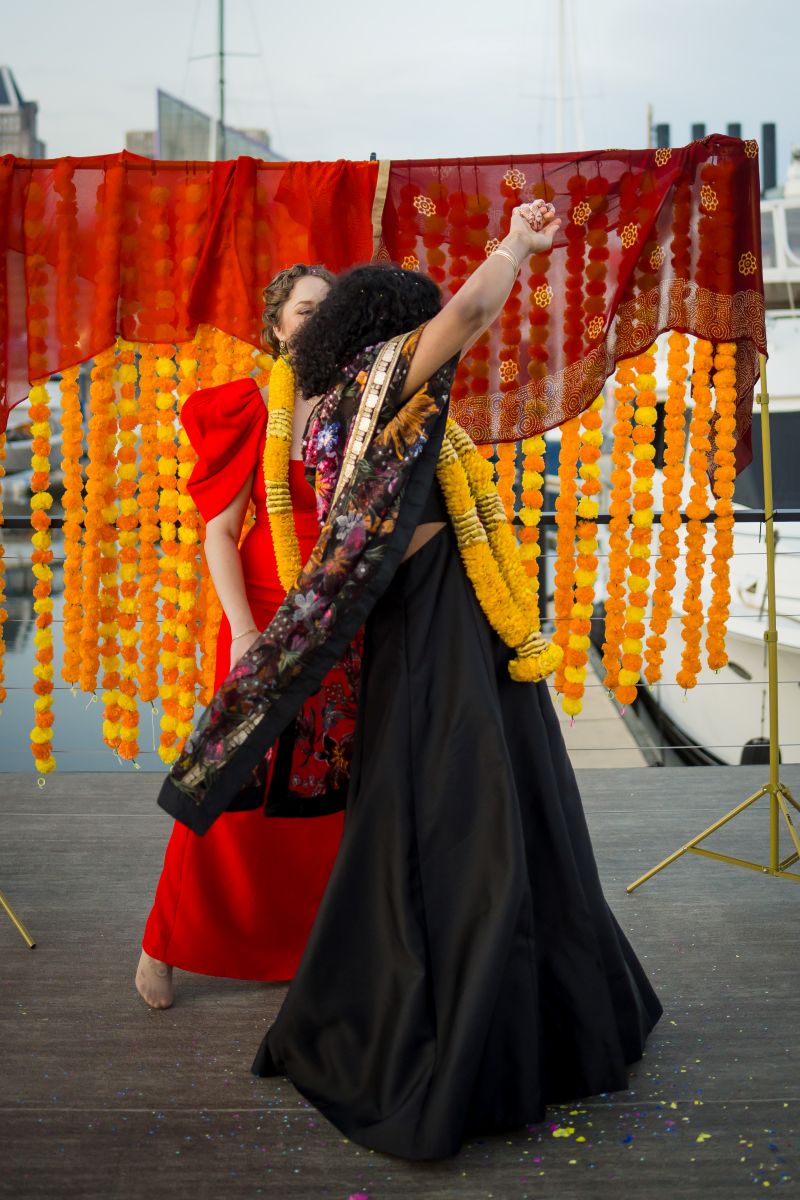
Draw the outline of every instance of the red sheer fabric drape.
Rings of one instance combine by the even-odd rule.
[[[373,214],[379,164],[359,163],[158,163],[123,154],[106,158],[38,162],[4,157],[0,170],[0,428],[9,407],[24,397],[30,380],[91,357],[111,344],[116,332],[133,341],[180,342],[207,323],[257,345],[260,330],[261,290],[274,271],[295,261],[322,262],[335,271],[373,257],[373,232],[379,235],[379,257],[429,272],[450,295],[502,237],[513,205],[540,196],[552,200],[564,223],[552,256],[535,256],[526,266],[502,318],[462,364],[453,392],[454,414],[478,442],[514,440],[560,423],[590,404],[618,360],[638,353],[667,327],[738,345],[738,433],[745,454],[758,352],[765,348],[757,144],[715,135],[679,149],[391,163],[383,213]]]
[[[27,393],[30,381],[90,358],[111,344],[118,333],[131,341],[180,342],[192,336],[198,324],[207,323],[258,346],[261,323],[261,291],[274,272],[296,261],[321,262],[335,271],[372,256],[371,211],[378,167],[376,163],[262,163],[246,158],[224,163],[150,162],[124,152],[110,157],[36,162],[5,156],[0,163],[0,429],[7,411]],[[30,303],[34,286],[38,301]]]
[[[534,258],[523,270],[521,295],[511,297],[518,321],[501,320],[462,363],[454,392],[454,415],[478,442],[515,440],[552,427],[579,413],[593,400],[618,360],[641,352],[664,329],[678,329],[712,340],[738,342],[738,436],[747,440],[758,351],[765,349],[763,286],[761,268],[757,143],[714,135],[683,148],[483,159],[392,162],[383,219],[383,244],[378,255],[430,273],[449,295],[505,234],[512,206],[540,197],[552,201],[563,224],[551,256]]]

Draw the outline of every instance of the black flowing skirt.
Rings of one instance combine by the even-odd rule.
[[[489,627],[463,569],[449,525],[400,567],[367,623],[353,769],[341,849],[297,974],[252,1066],[258,1075],[282,1074],[347,1137],[367,1147],[411,1159],[436,1159],[456,1154],[465,1138],[542,1121],[546,1104],[627,1088],[626,1065],[638,1059],[662,1007],[604,899],[576,784],[546,684],[516,684],[508,674],[509,651]]]

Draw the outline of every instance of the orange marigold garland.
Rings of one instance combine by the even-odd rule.
[[[713,490],[715,497],[715,537],[712,555],[712,598],[708,613],[706,646],[709,667],[716,671],[725,666],[728,660],[725,643],[730,606],[730,562],[733,552],[733,536],[734,520],[732,502],[736,472],[735,463],[736,431],[736,343],[720,343],[715,352],[713,381],[716,400],[716,407],[713,431],[715,444],[713,482]]]
[[[562,425],[559,464],[559,494],[555,502],[557,533],[557,550],[554,571],[554,601],[555,629],[553,641],[563,652],[567,645],[569,637],[569,626],[574,598],[576,519],[578,506],[576,477],[580,442],[580,418],[573,418]],[[565,681],[563,658],[556,672],[555,685],[557,691],[563,692]]]
[[[103,522],[105,459],[106,452],[108,409],[113,397],[112,371],[114,360],[107,355],[97,357],[91,370],[85,494],[85,531],[82,570],[81,606],[83,614],[80,643],[79,686],[83,692],[95,692],[99,667],[98,639],[100,578],[100,545]]]
[[[651,686],[660,679],[666,641],[664,635],[671,616],[677,564],[680,548],[681,508],[684,473],[686,389],[688,354],[688,338],[684,333],[674,332],[670,335],[667,364],[668,384],[665,408],[665,435],[662,510],[651,612],[650,631],[646,644],[645,677]]]
[[[684,643],[681,667],[676,676],[677,683],[686,690],[695,687],[701,667],[700,650],[703,620],[702,585],[705,567],[705,553],[704,549],[706,530],[704,520],[708,514],[708,457],[711,447],[709,435],[712,412],[711,390],[709,384],[713,358],[713,348],[710,342],[698,338],[695,344],[692,379],[692,392],[694,404],[690,427],[690,454],[689,463],[692,480],[689,502],[686,507],[687,520],[686,533],[686,567],[687,583],[683,600],[682,634]]]
[[[156,359],[157,393],[156,397],[157,419],[156,442],[159,495],[157,515],[159,523],[160,545],[158,594],[161,605],[160,620],[160,649],[161,681],[159,692],[163,710],[160,722],[159,754],[163,761],[170,763],[177,757],[178,691],[178,589],[179,577],[177,571],[179,547],[177,531],[179,516],[179,494],[177,486],[177,470],[175,416],[174,409],[175,365],[172,345],[159,343],[155,345]]]
[[[598,543],[597,517],[599,512],[600,472],[599,460],[602,446],[602,395],[582,415],[580,425],[580,458],[581,498],[577,507],[578,522],[577,529],[575,584],[565,659],[562,704],[563,711],[573,718],[581,712],[584,693],[598,563],[597,553]]]
[[[653,523],[654,427],[657,415],[655,405],[654,346],[635,360],[637,396],[634,412],[633,443],[633,504],[630,558],[628,572],[628,606],[626,611],[620,670],[615,695],[622,706],[632,703],[636,697],[636,690],[641,674],[643,658],[644,620],[648,599],[652,529]]]
[[[52,557],[49,510],[53,501],[50,491],[50,402],[46,387],[38,385],[31,388],[29,413],[31,420],[33,472],[31,486],[32,494],[32,567],[36,582],[34,589],[35,633],[36,659],[33,671],[35,679],[34,726],[30,734],[31,749],[38,771],[43,776],[55,769],[56,761],[53,755],[53,694],[54,660],[52,622],[53,603],[52,594]]]
[[[103,732],[104,742],[117,751],[120,744],[122,710],[119,704],[120,662],[118,635],[119,631],[119,592],[117,526],[118,511],[117,498],[118,485],[117,470],[117,456],[118,412],[112,383],[110,383],[110,395],[107,408],[102,463],[102,508],[98,525],[100,548],[99,632],[100,636],[99,654],[102,668]],[[95,359],[102,370],[103,360],[108,360],[109,382],[113,377],[116,350],[112,349]]]
[[[137,627],[138,592],[139,524],[137,498],[137,451],[139,412],[136,395],[137,371],[134,345],[121,339],[118,343],[119,419],[118,477],[119,507],[117,522],[119,549],[119,633],[121,662],[118,704],[120,708],[118,754],[124,759],[134,762],[138,753],[139,714],[137,692],[139,631]]]
[[[545,440],[543,436],[537,435],[522,442],[523,464],[519,538],[520,544],[520,556],[537,597],[539,592],[540,523],[543,504],[545,461]]]
[[[198,685],[197,655],[198,635],[197,619],[201,579],[199,549],[200,516],[186,486],[197,458],[183,426],[179,423],[177,454],[178,507],[180,516],[178,535],[179,547],[177,568],[178,582],[178,623],[176,628],[178,661],[176,734],[181,747],[191,728]],[[190,343],[180,346],[177,358],[179,375],[178,390],[178,412],[179,416],[185,400],[196,389],[197,361],[194,344]]]
[[[82,532],[85,517],[81,460],[83,445],[83,423],[80,405],[78,384],[79,368],[73,367],[63,371],[60,385],[62,418],[62,470],[64,482],[62,505],[64,512],[63,621],[62,630],[64,653],[61,674],[63,679],[73,687],[79,682],[81,657],[80,642],[83,623],[82,590],[83,557]]]
[[[610,693],[618,689],[626,615],[626,589],[625,582],[630,541],[630,518],[632,489],[631,458],[634,447],[633,434],[633,422],[636,373],[631,359],[618,364],[616,375],[615,400],[615,422],[613,429],[609,535],[608,577],[603,647],[604,685]]]
[[[497,490],[503,504],[507,520],[514,521],[515,512],[516,443],[498,443],[495,448],[497,457],[496,470],[496,481]]]
[[[138,489],[139,515],[139,591],[138,598],[140,638],[140,653],[138,663],[138,690],[141,701],[153,703],[158,694],[159,630],[157,588],[159,568],[156,544],[159,538],[158,509],[158,457],[157,444],[158,426],[156,361],[158,356],[152,343],[141,343],[139,347],[139,466]]]

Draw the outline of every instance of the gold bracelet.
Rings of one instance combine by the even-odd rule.
[[[247,635],[254,632],[258,633],[260,631],[255,627],[251,627],[237,635],[233,636],[231,640],[232,642],[238,640]]]
[[[520,263],[509,249],[501,244],[494,248],[493,254],[498,254],[508,259],[514,268],[515,276],[519,273],[520,267]]]

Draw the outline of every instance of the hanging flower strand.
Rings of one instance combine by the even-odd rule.
[[[625,580],[630,540],[630,518],[632,489],[631,458],[634,447],[633,436],[633,404],[636,394],[634,383],[636,376],[632,360],[621,362],[616,370],[615,407],[615,423],[613,427],[609,537],[608,577],[603,649],[604,685],[610,693],[618,689],[626,613],[626,595]]]
[[[554,573],[555,582],[554,597],[555,621],[554,643],[564,652],[569,638],[569,625],[574,599],[576,518],[578,506],[576,478],[580,439],[580,418],[572,418],[561,427],[562,433],[559,460],[559,494],[555,501],[557,534],[557,549]],[[565,665],[563,659],[556,672],[555,687],[558,692],[563,692],[565,680],[564,671]]]
[[[665,436],[662,510],[650,624],[645,660],[645,679],[653,686],[660,678],[666,641],[664,636],[671,616],[677,564],[680,548],[681,508],[684,471],[686,389],[688,354],[688,338],[684,333],[674,332],[669,336],[667,397],[665,407]]]
[[[50,492],[50,417],[49,396],[45,385],[36,385],[31,389],[29,411],[31,419],[33,473],[31,487],[33,494],[31,502],[33,533],[32,569],[37,582],[34,589],[36,619],[34,637],[36,656],[33,672],[35,678],[34,725],[30,735],[31,749],[37,769],[42,777],[55,769],[56,761],[53,755],[53,694],[54,660],[52,621],[53,603],[52,594],[52,557],[49,510],[54,500]]]
[[[644,621],[648,597],[652,529],[653,523],[654,427],[657,415],[655,405],[654,346],[636,359],[636,405],[634,411],[633,448],[633,511],[628,581],[629,601],[626,611],[621,663],[616,698],[622,706],[633,703],[641,674],[643,658]]]
[[[561,706],[567,715],[574,717],[580,714],[585,687],[598,562],[598,533],[597,518],[599,511],[598,495],[601,489],[599,460],[602,444],[602,395],[582,414],[580,430],[580,458],[581,498],[578,505],[577,550],[574,597],[571,614],[564,672],[565,679]]]
[[[692,391],[694,406],[690,427],[690,467],[692,479],[689,502],[686,507],[687,520],[686,535],[686,572],[688,581],[683,600],[682,634],[684,642],[681,667],[675,677],[679,685],[688,690],[696,685],[701,666],[700,650],[703,619],[702,585],[705,567],[705,541],[706,529],[704,521],[708,514],[708,457],[711,446],[709,437],[712,412],[711,390],[709,386],[710,374],[713,363],[713,348],[710,342],[700,339],[695,344],[692,379]]]
[[[730,606],[730,562],[733,552],[733,538],[734,520],[732,502],[736,472],[735,463],[736,393],[736,343],[719,343],[715,356],[713,381],[716,400],[714,431],[715,452],[714,457],[713,490],[715,497],[715,538],[712,553],[712,599],[708,614],[706,649],[708,653],[708,665],[713,670],[720,670],[728,661],[725,642]]]
[[[539,590],[540,523],[542,513],[545,464],[545,440],[543,436],[537,435],[522,442],[523,460],[522,489],[519,538],[520,544],[520,556],[531,582],[532,588],[538,597]]]

